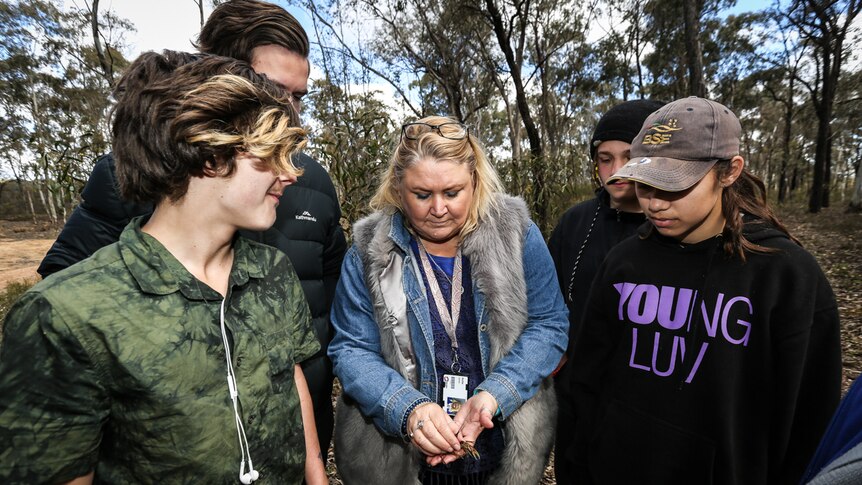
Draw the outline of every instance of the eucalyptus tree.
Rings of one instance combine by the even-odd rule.
[[[312,130],[309,151],[328,171],[336,186],[343,215],[342,227],[350,238],[350,224],[368,213],[368,202],[376,189],[379,176],[391,155],[397,129],[378,93],[374,92],[348,93],[329,79],[322,79],[312,83],[313,93],[310,97],[308,111],[312,116],[317,126]]]
[[[36,180],[37,193],[51,221],[60,222],[75,200],[93,158],[107,150],[106,122],[109,104],[110,83],[93,43],[94,38],[103,41],[109,37],[87,37],[93,25],[86,9],[61,11],[55,3],[41,0],[20,0],[0,3],[0,113],[5,121],[0,128],[6,138],[3,145],[13,152],[5,151],[2,162],[19,177]],[[107,55],[116,60],[115,66],[120,70],[126,63],[113,45],[100,45],[102,60]],[[96,20],[97,25],[104,26],[101,20]],[[107,21],[118,20],[109,16]]]
[[[417,117],[432,113],[448,115],[476,126],[487,133],[486,128],[504,129],[509,141],[508,157],[500,146],[490,146],[489,150],[501,171],[508,189],[525,196],[540,226],[547,229],[551,225],[553,189],[548,180],[561,172],[560,163],[571,163],[563,154],[568,152],[571,128],[569,122],[577,112],[579,69],[571,69],[583,56],[579,50],[584,44],[584,27],[579,3],[544,0],[513,1],[505,0],[469,1],[451,0],[348,0],[328,3],[307,1],[301,4],[312,13],[324,65],[335,59],[351,59],[362,73],[370,73],[390,85],[407,111]],[[499,132],[488,138],[498,139]]]
[[[862,0],[793,0],[785,13],[786,25],[796,30],[804,41],[814,49],[814,68],[813,79],[800,76],[799,80],[809,92],[811,102],[814,107],[818,122],[812,185],[808,208],[809,212],[816,213],[823,207],[829,207],[830,182],[833,135],[832,130],[832,121],[835,99],[844,61],[849,53],[849,49],[845,42],[852,31],[853,22],[862,10]]]
[[[650,94],[654,97],[667,100],[678,99],[687,95],[711,96],[710,81],[715,79],[716,71],[722,60],[715,36],[724,20],[721,16],[722,11],[735,4],[735,0],[649,0],[644,4],[645,39],[652,45],[652,51],[646,54],[643,61],[651,77]]]

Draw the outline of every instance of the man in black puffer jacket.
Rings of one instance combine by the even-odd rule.
[[[308,156],[301,154],[294,159],[295,166],[305,169],[303,175],[285,191],[277,208],[277,218],[273,227],[263,233],[243,233],[247,237],[271,245],[285,252],[291,261],[300,280],[313,317],[313,323],[322,350],[302,365],[312,398],[321,451],[328,449],[333,427],[333,412],[331,400],[333,373],[326,351],[331,335],[329,312],[347,245],[340,224],[341,212],[335,190],[327,171]],[[203,52],[226,56],[249,62],[253,68],[284,87],[295,100],[294,106],[298,111],[301,97],[307,93],[309,43],[306,34],[294,17],[278,6],[255,0],[229,0],[215,9],[201,31],[198,47]],[[38,272],[44,278],[86,258],[102,247],[117,241],[123,229],[133,217],[151,213],[153,209],[150,205],[138,205],[121,199],[118,192],[113,157],[107,154],[98,160],[82,193],[82,201],[71,215],[57,239],[39,266]]]

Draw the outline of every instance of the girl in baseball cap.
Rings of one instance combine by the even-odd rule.
[[[608,180],[633,180],[640,205],[651,224],[612,249],[597,273],[571,355],[571,389],[575,405],[574,444],[569,451],[577,483],[725,483],[798,483],[840,398],[841,358],[837,306],[830,286],[813,257],[794,240],[766,203],[765,184],[746,170],[739,150],[741,126],[735,115],[720,103],[693,97],[671,102],[650,115],[631,146],[631,160]]]

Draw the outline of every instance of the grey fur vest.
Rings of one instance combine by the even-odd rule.
[[[462,253],[470,259],[474,289],[482,292],[485,297],[489,324],[490,365],[492,369],[511,348],[527,325],[526,284],[522,264],[511,264],[522,259],[507,257],[522,254],[525,232],[529,224],[529,214],[524,202],[518,198],[502,195],[498,209],[494,211],[462,243]],[[369,418],[362,415],[356,403],[342,393],[337,404],[334,442],[336,462],[342,480],[348,485],[386,484],[399,485],[417,484],[420,462],[424,458],[415,447],[399,438],[386,436],[377,429]],[[535,484],[540,481],[553,445],[557,406],[551,377],[545,379],[536,394],[502,422],[505,448],[501,464],[490,480],[490,484],[517,485]],[[406,322],[406,315],[394,315],[387,309],[381,289],[380,277],[390,265],[393,252],[402,253],[389,236],[392,223],[391,214],[375,213],[357,222],[354,229],[354,241],[363,260],[366,281],[379,325],[394,317]],[[384,360],[410,382],[415,382],[415,364],[412,360],[412,350],[404,348],[405,342],[388,331],[381,344]]]

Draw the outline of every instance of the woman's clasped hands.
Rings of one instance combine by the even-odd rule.
[[[482,431],[493,427],[493,415],[498,406],[495,398],[489,392],[481,391],[466,401],[454,418],[450,417],[439,405],[429,402],[416,407],[408,418],[408,435],[411,441],[426,457],[426,462],[431,466],[451,463],[464,457],[466,453],[461,444],[465,442],[474,443]]]

